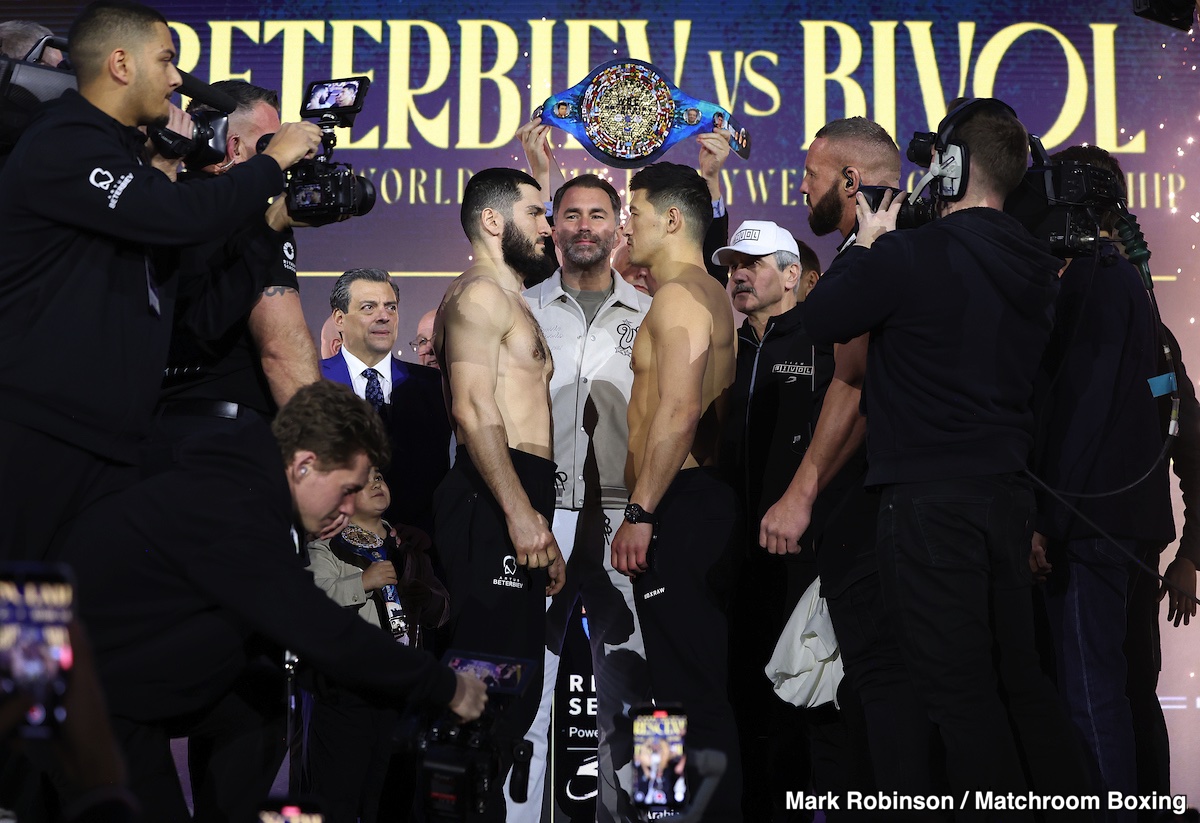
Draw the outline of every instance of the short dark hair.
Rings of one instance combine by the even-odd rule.
[[[399,289],[387,271],[375,268],[360,268],[347,271],[338,277],[330,294],[329,302],[332,310],[339,310],[344,313],[349,311],[351,285],[357,281],[365,281],[390,284],[398,302],[399,298]]]
[[[820,274],[822,273],[821,263],[817,254],[809,245],[802,241],[796,240],[802,272],[812,270]]]
[[[237,111],[245,111],[250,109],[260,102],[269,104],[278,114],[280,110],[280,100],[276,91],[255,85],[241,79],[229,79],[215,82],[211,84],[213,88],[227,95],[237,103]],[[214,107],[194,99],[189,102],[187,112],[192,113],[203,111],[216,111]]]
[[[619,216],[621,209],[620,198],[613,186],[607,181],[594,174],[583,174],[570,179],[554,193],[553,202],[553,208],[556,216],[559,212],[564,193],[573,188],[579,187],[603,191],[608,197],[613,209],[614,217]]]
[[[868,174],[864,175],[864,184],[870,185],[877,180],[881,182],[885,179],[899,179],[901,169],[899,148],[890,134],[880,124],[861,116],[832,120],[816,132],[813,139],[825,139],[840,146],[838,153],[848,164],[863,168]]]
[[[661,162],[647,166],[634,175],[630,183],[630,191],[645,190],[647,199],[659,213],[673,206],[678,208],[683,215],[690,237],[698,242],[702,242],[712,221],[712,199],[706,182],[693,167],[673,163]]]
[[[955,124],[950,140],[966,145],[969,157],[971,178],[968,185],[980,183],[995,194],[1005,197],[1019,186],[1028,168],[1029,136],[1023,124],[1004,106],[991,103],[968,113],[965,120]]]
[[[104,63],[113,50],[123,45],[140,42],[156,24],[168,25],[165,17],[153,8],[128,0],[97,0],[87,6],[71,25],[68,37],[70,59],[80,84],[92,82],[101,75]]]
[[[1124,201],[1127,197],[1127,187],[1125,175],[1117,159],[1106,150],[1093,145],[1080,145],[1065,148],[1051,155],[1051,159],[1057,162],[1077,163],[1103,168],[1116,176],[1118,196]],[[1113,232],[1121,213],[1107,208],[1102,214],[1100,228],[1104,231]]]
[[[460,213],[460,222],[467,237],[471,242],[482,238],[479,219],[484,209],[492,208],[511,220],[513,206],[520,200],[519,185],[524,184],[529,185],[540,191],[541,187],[533,177],[523,171],[509,168],[489,168],[472,175],[465,188]]]
[[[365,453],[373,466],[386,467],[390,459],[390,440],[381,418],[368,403],[355,395],[347,386],[326,379],[300,388],[279,411],[271,426],[286,464],[298,451],[311,451],[316,455],[318,464],[324,471],[348,466],[358,453]]]
[[[42,38],[54,34],[51,30],[40,23],[24,20],[11,20],[0,23],[0,56],[22,61],[29,52]]]

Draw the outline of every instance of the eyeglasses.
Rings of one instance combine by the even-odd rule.
[[[423,336],[419,336],[414,340],[409,342],[409,344],[415,353],[419,353],[421,349],[432,344],[432,339]]]

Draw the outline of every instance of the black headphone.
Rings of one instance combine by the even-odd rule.
[[[928,168],[933,177],[931,193],[942,201],[953,202],[964,198],[967,188],[970,158],[967,145],[954,139],[954,130],[983,109],[991,109],[999,113],[1008,113],[1017,120],[1016,112],[1001,100],[994,98],[980,98],[965,102],[948,112],[939,125],[937,133],[927,132],[915,132],[906,152],[908,159],[920,166]]]

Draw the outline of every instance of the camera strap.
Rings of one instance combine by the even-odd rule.
[[[687,95],[666,79],[654,65],[638,60],[624,59],[606,62],[595,69],[576,86],[548,98],[534,113],[543,123],[563,130],[577,138],[587,152],[601,163],[618,168],[638,168],[655,162],[675,143],[700,133],[717,132],[727,134],[732,150],[746,160],[750,155],[750,135],[726,108]]]

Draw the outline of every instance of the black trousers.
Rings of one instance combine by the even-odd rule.
[[[549,579],[544,569],[532,570],[517,565],[504,514],[463,447],[459,446],[455,464],[434,493],[435,539],[444,565],[451,606],[448,648],[454,651],[520,658],[531,663],[526,688],[520,697],[491,696],[488,709],[500,709],[504,733],[514,742],[522,740],[532,724],[540,701],[544,656],[547,644],[545,588]],[[509,456],[533,507],[552,523],[555,499],[554,462],[510,448]],[[488,796],[486,813],[468,819],[504,821],[507,815],[502,783],[512,766],[511,748],[501,751],[501,777]]]
[[[407,816],[407,807],[380,814],[379,805],[393,748],[393,735],[398,719],[397,711],[365,699],[346,689],[330,684],[314,697],[307,737],[306,792],[318,797],[329,823],[372,823],[402,819]]]
[[[805,710],[779,699],[764,673],[780,635],[800,597],[817,576],[816,562],[810,555],[775,556],[758,546],[757,524],[744,533],[736,585],[728,611],[729,653],[729,692],[738,727],[743,773],[743,813],[748,821],[812,820],[812,812],[785,809],[786,791],[804,790],[811,785],[818,793],[834,788],[813,775],[810,754],[810,733]],[[831,730],[836,723],[836,712],[827,721]]]
[[[943,786],[935,786],[931,775],[930,758],[935,728],[929,720],[906,666],[896,635],[894,616],[881,596],[878,575],[869,575],[855,581],[826,601],[842,655],[845,675],[839,696],[851,691],[858,703],[862,728],[869,751],[869,763],[865,769],[870,785],[854,785],[862,780],[863,769],[853,773],[851,787],[866,792],[900,793],[906,795],[942,794]],[[867,813],[870,820],[922,821],[947,819],[943,813],[896,811]]]
[[[131,789],[142,806],[142,820],[158,823],[250,823],[257,820],[258,809],[268,796],[286,751],[284,686],[281,671],[265,662],[249,668],[236,686],[213,705],[192,714],[157,723],[142,722],[118,716],[112,717],[114,732],[125,753]],[[170,749],[171,738],[188,737],[188,761],[195,816],[189,816]]]
[[[109,460],[30,428],[0,420],[0,522],[7,524],[0,532],[0,560],[47,560],[56,557],[55,540],[63,538],[68,531],[64,526],[82,511],[104,497],[122,490],[138,480],[137,467]]]
[[[1136,752],[1139,794],[1170,794],[1170,747],[1164,715],[1156,692],[1161,665],[1161,646],[1158,597],[1159,581],[1139,566],[1133,571],[1127,603],[1127,632],[1124,648],[1128,666],[1126,692],[1132,712]],[[1146,551],[1141,558],[1152,568],[1159,568],[1159,550],[1155,548]],[[1140,811],[1138,816],[1141,821],[1153,820],[1154,812]]]
[[[974,790],[1065,795],[1090,794],[1081,744],[1052,686],[1040,668],[1034,640],[1031,576],[1028,563],[1035,500],[1027,484],[1016,474],[890,485],[883,490],[879,520],[880,578],[887,603],[896,616],[899,644],[916,688],[945,745],[950,788],[956,796]],[[957,820],[1033,820],[1031,812],[987,812],[969,807],[956,813]],[[1047,812],[1044,819],[1088,819],[1087,813]]]
[[[648,570],[634,580],[635,602],[644,640],[655,702],[681,704],[688,717],[686,745],[689,750],[714,749],[727,753],[728,767],[702,820],[735,823],[742,820],[742,779],[737,726],[729,699],[727,682],[728,636],[726,612],[737,565],[736,538],[740,529],[736,493],[709,468],[681,470],[656,510],[657,521]],[[692,774],[691,791],[696,792],[699,778]]]

